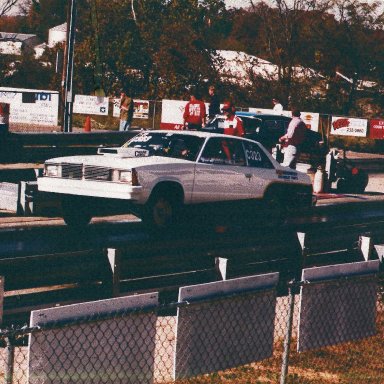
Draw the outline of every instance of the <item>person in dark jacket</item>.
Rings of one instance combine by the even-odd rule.
[[[210,101],[208,109],[208,116],[209,120],[210,120],[216,116],[218,114],[220,114],[220,103],[218,95],[217,97],[215,86],[211,85],[208,90],[210,97]]]
[[[121,94],[120,105],[119,104],[120,110],[120,121],[119,130],[122,131],[126,131],[130,129],[133,117],[134,107],[134,103],[133,99],[129,96],[127,95],[127,91],[122,90]]]

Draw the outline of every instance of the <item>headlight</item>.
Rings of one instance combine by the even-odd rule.
[[[117,182],[127,183],[131,183],[132,181],[132,172],[129,170],[118,170],[114,169],[112,173],[112,181]]]
[[[56,164],[46,164],[45,167],[45,176],[52,177],[61,177],[61,166]]]
[[[119,181],[122,182],[131,183],[132,181],[132,172],[130,171],[120,171],[119,174]]]

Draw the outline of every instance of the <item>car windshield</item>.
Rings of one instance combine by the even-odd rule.
[[[148,150],[150,156],[162,156],[183,159],[192,161],[196,161],[198,155],[205,140],[204,138],[179,133],[161,132],[143,132],[133,138],[122,146],[126,148],[139,148]]]

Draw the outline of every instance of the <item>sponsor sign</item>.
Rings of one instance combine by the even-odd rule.
[[[0,87],[0,102],[10,104],[10,110],[9,123],[21,123],[41,125],[58,125],[59,92],[55,91],[28,89],[16,88]]]
[[[384,119],[374,119],[369,121],[369,138],[374,139],[384,139]]]
[[[301,112],[301,116],[300,116],[305,123],[307,127],[308,128],[314,131],[318,132],[319,128],[319,123],[320,117],[319,113],[307,112]]]
[[[179,130],[183,129],[183,117],[184,111],[187,101],[169,100],[166,99],[162,101],[162,113],[161,118],[160,129],[171,130]],[[206,109],[208,112],[208,103],[205,103]]]
[[[147,100],[134,100],[134,109],[133,118],[136,119],[148,119],[149,117],[149,101]],[[113,100],[112,98],[113,108],[113,117],[115,117],[119,118],[120,114],[120,107],[119,109],[120,102],[120,98],[114,98]]]
[[[75,98],[73,108],[73,113],[93,115],[108,115],[108,98],[106,97],[93,96],[81,95],[75,95]]]
[[[331,128],[330,133],[334,135],[354,136],[359,137],[367,137],[367,126],[368,120],[364,119],[344,117],[332,116]]]
[[[166,99],[162,101],[162,110],[160,128],[161,129],[179,130],[183,129],[183,115],[184,111],[187,101],[169,100]]]

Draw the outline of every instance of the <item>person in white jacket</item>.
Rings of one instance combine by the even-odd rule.
[[[275,114],[282,115],[283,111],[283,107],[279,100],[280,99],[274,98],[272,100],[273,105],[274,103],[273,111]]]

